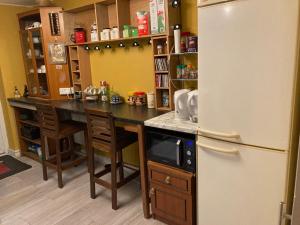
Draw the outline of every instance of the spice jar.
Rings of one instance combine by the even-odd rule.
[[[135,92],[134,94],[136,97],[136,102],[135,102],[137,106],[141,106],[146,104],[146,96],[145,92]]]

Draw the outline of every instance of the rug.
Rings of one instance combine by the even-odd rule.
[[[26,164],[18,160],[13,157],[8,155],[5,155],[0,157],[0,180],[13,175],[21,172],[28,169],[32,168],[32,166]]]

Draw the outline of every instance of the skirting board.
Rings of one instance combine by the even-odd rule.
[[[21,152],[18,148],[17,150],[11,149],[9,147],[8,152],[8,154],[15,157],[21,157]]]

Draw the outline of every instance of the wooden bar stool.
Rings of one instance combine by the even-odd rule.
[[[124,148],[137,141],[137,137],[135,133],[130,132],[126,131],[122,128],[115,126],[115,122],[113,117],[111,113],[101,111],[92,109],[85,109],[87,118],[87,122],[89,143],[88,151],[89,155],[88,157],[89,161],[90,175],[90,184],[91,198],[94,199],[96,198],[95,189],[95,183],[103,186],[106,188],[111,190],[112,194],[112,209],[116,210],[118,208],[117,201],[117,189],[128,183],[139,175],[139,170],[124,164],[122,156],[122,151]],[[105,166],[105,169],[101,171],[96,173],[95,171],[94,150],[96,149],[110,154],[111,164]],[[124,178],[124,167],[133,170],[134,172],[128,176]],[[100,178],[109,173],[111,173],[111,183],[110,183]],[[119,168],[119,183],[117,177],[117,171]]]
[[[37,111],[39,116],[39,121],[41,132],[41,142],[42,156],[43,178],[45,181],[48,180],[47,167],[53,168],[57,171],[58,181],[58,187],[63,188],[62,171],[78,165],[87,159],[87,156],[83,156],[78,154],[74,151],[74,134],[79,132],[84,131],[85,141],[85,146],[87,146],[87,129],[85,124],[83,123],[72,121],[59,121],[58,113],[55,108],[50,101],[45,101],[36,104]],[[54,157],[46,153],[46,144],[45,139],[47,139],[48,147],[49,150],[49,144],[48,140],[52,140],[55,144],[55,152]],[[67,150],[61,148],[61,140],[65,139],[69,141]]]

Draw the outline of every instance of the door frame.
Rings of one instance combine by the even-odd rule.
[[[7,154],[8,152],[8,141],[6,127],[4,116],[2,103],[0,101],[0,139],[2,135],[4,150],[4,154]]]

